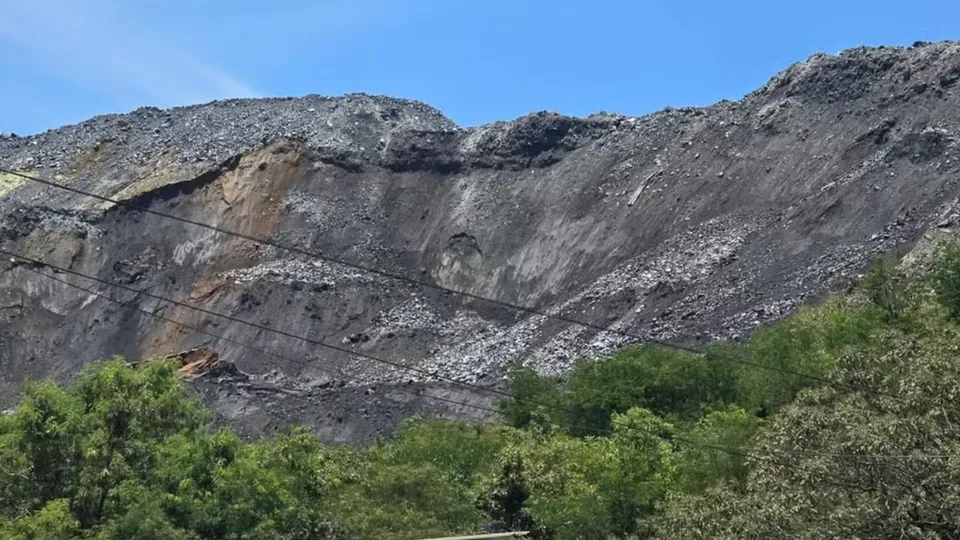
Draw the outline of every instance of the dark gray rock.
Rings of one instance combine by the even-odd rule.
[[[413,102],[372,96],[227,101],[169,110],[141,109],[27,137],[0,139],[0,164],[168,213],[476,295],[535,308],[642,336],[691,345],[719,339],[738,339],[857,277],[875,254],[908,250],[930,227],[952,228],[958,213],[960,105],[954,74],[960,62],[960,45],[941,42],[908,48],[855,49],[836,56],[818,55],[792,67],[740,101],[696,109],[672,109],[641,118],[604,114],[574,119],[550,113],[460,130],[433,108]],[[126,292],[83,283],[117,299],[272,353],[264,354],[193,332],[36,276],[19,264],[0,268],[0,309],[0,349],[0,390],[8,406],[24,378],[52,376],[65,380],[94,358],[117,354],[136,359],[209,344],[249,379],[205,378],[195,385],[224,419],[252,434],[304,422],[331,440],[357,442],[388,434],[399,419],[416,412],[483,419],[481,411],[431,400],[420,393],[489,407],[491,395],[450,384],[449,379],[498,386],[507,364],[520,359],[547,373],[565,373],[577,357],[606,354],[636,339],[564,323],[265,246],[0,175],[0,243],[4,248],[250,322],[337,346],[338,351]],[[343,349],[418,366],[413,373],[360,358]]]

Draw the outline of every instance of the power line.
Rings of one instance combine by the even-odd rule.
[[[240,341],[210,332],[196,326],[138,307],[133,301],[125,302],[54,276],[40,272],[33,268],[26,267],[25,269],[40,276],[57,282],[127,308],[133,309],[143,314],[175,325],[212,338],[216,340],[235,345],[294,364],[318,371],[334,377],[342,376],[331,370],[300,360],[277,353]],[[430,399],[460,406],[477,409],[488,413],[501,414],[496,409],[448,399],[438,396],[434,396],[410,391],[396,385],[393,389],[412,396]]]
[[[314,258],[380,276],[425,287],[502,307],[604,332],[612,333],[640,341],[699,355],[706,354],[694,348],[646,337],[525,306],[505,302],[411,278],[383,270],[290,246],[267,239],[230,230],[132,204],[22,173],[0,168],[2,172],[52,187],[146,213],[207,229],[292,253]],[[435,375],[414,366],[378,358],[362,353],[245,321],[160,297],[64,269],[58,269],[63,272],[76,274],[110,286],[117,286],[126,290],[230,320],[289,337],[303,340],[316,345],[381,363],[431,376]],[[826,378],[734,358],[720,357],[727,361],[766,370],[805,378],[833,386],[838,386],[836,382]],[[443,377],[439,377],[459,385],[482,391],[495,393],[519,401],[529,401],[499,390]],[[678,441],[732,453],[746,458],[761,459],[755,456],[727,448],[714,446],[674,437]],[[567,426],[607,434],[613,432],[582,426]],[[533,403],[538,405],[556,409],[566,413],[570,412],[547,403]],[[55,268],[39,261],[29,260],[33,263]],[[13,257],[18,255],[5,252]]]
[[[263,331],[302,341],[306,343],[396,368],[439,378],[455,385],[482,392],[487,392],[522,402],[552,409],[567,414],[571,412],[560,406],[520,397],[499,389],[463,381],[441,375],[435,375],[427,370],[401,362],[381,358],[359,351],[349,349],[322,341],[295,334],[250,321],[151,293],[144,290],[113,282],[14,253],[0,248],[0,254],[59,272],[72,275],[111,287],[116,288],[181,307],[248,326]],[[610,430],[570,424],[566,427],[608,435],[614,433]]]
[[[252,345],[212,333],[199,328],[144,309],[137,306],[132,301],[124,302],[72,283],[63,279],[43,273],[28,267],[28,271],[119,305],[133,309],[154,318],[165,321],[210,337],[313,369],[335,375],[329,371],[302,361],[271,352]],[[808,474],[814,472],[796,465],[783,463],[768,457],[759,456],[739,449],[708,444],[681,437],[675,436],[671,439],[690,445],[720,451],[740,457],[769,463],[781,467]],[[850,457],[864,459],[947,459],[955,457],[950,455],[869,455],[806,452],[794,452],[788,453],[778,452],[784,456]],[[416,397],[421,397],[489,412],[500,413],[496,410],[463,402],[458,402],[437,396],[424,395],[399,388],[395,389]],[[840,482],[821,478],[821,482],[838,487],[863,491],[876,491],[871,487]],[[647,429],[639,429],[634,426],[620,424],[621,427],[645,433],[663,439],[663,434]],[[57,267],[44,263],[35,263],[57,271]],[[492,537],[496,535],[466,537],[462,538],[481,538]],[[596,429],[595,431],[613,434],[613,431]],[[567,425],[568,429],[575,426],[583,430],[585,426]],[[13,257],[19,257],[8,252],[2,252]],[[163,300],[175,304],[173,300]]]
[[[31,175],[6,169],[0,168],[1,172],[51,187],[145,213],[206,229],[217,233],[235,237],[295,254],[312,258],[358,270],[367,273],[456,295],[512,310],[540,316],[586,328],[618,335],[638,341],[706,357],[706,353],[695,348],[669,342],[561,315],[552,314],[544,310],[493,299],[472,293],[453,289],[411,277],[326,255],[318,251],[311,251],[264,238],[239,232],[140,206],[124,201],[104,196]],[[842,386],[862,391],[866,389],[843,385],[824,377],[723,355],[718,357],[725,361],[778,373],[786,374],[833,386]]]
[[[100,278],[57,266],[1,249],[0,254],[25,261],[35,265],[47,267],[58,272],[72,275],[161,301],[240,324],[259,330],[273,333],[301,341],[313,345],[349,355],[355,356],[392,367],[417,373],[430,377],[436,377],[454,384],[484,392],[496,393],[504,397],[513,397],[507,392],[473,383],[458,380],[454,378],[432,373],[426,369],[396,361],[379,358],[365,353],[296,334],[261,324],[248,321],[232,316],[183,302],[171,299],[125,285],[104,280]]]
[[[236,318],[128,287],[124,285],[108,282],[92,276],[26,257],[0,249],[1,254],[36,265],[76,276],[109,286],[117,288],[204,313],[261,328],[266,331],[310,342],[323,347],[333,348],[362,358],[380,362],[390,362],[367,354],[340,348],[335,346],[241,320]],[[667,439],[694,446],[722,452],[739,457],[767,463],[810,474],[809,470],[768,457],[757,455],[746,450],[700,442],[686,437],[671,434],[666,436]],[[112,302],[131,307],[152,317],[157,317],[207,335],[243,346],[247,345],[194,327],[142,309],[89,290],[52,276],[27,268],[32,272],[106,299]],[[516,400],[553,409],[568,414],[568,410],[556,405],[518,397],[507,392],[475,385],[470,386],[483,391],[491,391]],[[665,438],[664,434],[651,429],[611,421],[613,425],[659,438]],[[613,430],[597,428],[567,423],[565,427],[607,435],[616,434]],[[310,364],[250,346],[254,350],[316,369]],[[439,400],[496,413],[500,411],[478,406],[439,398]],[[855,485],[826,481],[832,484],[847,488],[870,489]],[[468,385],[460,381],[451,380],[454,384]],[[418,394],[413,394],[419,397],[431,397]]]
[[[196,226],[222,234],[236,237],[299,255],[310,257],[388,278],[476,300],[498,306],[604,332],[608,332],[665,347],[702,356],[706,354],[694,348],[646,337],[615,329],[535,309],[449,288],[375,268],[286,245],[267,239],[234,231],[154,210],[11,170],[0,168],[2,172],[52,187],[146,213]],[[429,376],[435,376],[455,384],[480,391],[493,393],[512,399],[554,409],[569,414],[567,410],[551,404],[541,403],[518,397],[500,390],[433,374],[426,370],[400,362],[391,361],[254,323],[187,304],[157,296],[150,293],[75,272],[0,250],[2,253],[59,271],[76,275],[110,286],[118,287],[142,295],[250,326],[265,331],[272,332],[343,353]],[[841,384],[826,378],[734,358],[720,357],[727,361],[770,371],[792,375],[820,382],[832,386],[841,386],[860,391],[865,389]],[[677,437],[672,438],[678,441],[726,452],[746,458],[763,459],[734,449],[705,444]],[[611,435],[612,431],[584,426],[568,425],[567,427]],[[491,409],[484,408],[491,412],[498,412]],[[275,355],[262,350],[266,354]]]
[[[124,285],[103,280],[99,278],[0,249],[0,255],[11,256],[11,261],[18,260],[24,261],[36,266],[45,267],[54,271],[72,275],[111,287],[116,288],[181,307],[246,325],[265,331],[304,341],[308,343],[365,359],[386,364],[403,369],[420,369],[413,366],[383,359],[358,351],[347,349],[330,344],[243,320],[235,317],[150,293]],[[124,302],[47,274],[40,272],[33,268],[25,268],[38,275],[50,279],[118,304],[134,309],[149,316],[170,322],[208,336],[313,369],[323,370],[307,362],[291,358],[215,334],[199,328],[138,307],[132,302]],[[448,382],[481,391],[495,393],[508,398],[554,409],[566,413],[570,412],[558,406],[518,397],[508,392],[456,380],[451,378]],[[571,424],[565,427],[611,435],[614,431]],[[446,400],[455,404],[478,408],[485,411],[500,414],[499,410]],[[420,397],[429,397],[417,394]]]

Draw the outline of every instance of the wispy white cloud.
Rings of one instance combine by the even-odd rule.
[[[94,91],[128,103],[149,104],[165,106],[200,102],[218,98],[255,96],[256,92],[248,85],[205,61],[195,52],[184,47],[176,36],[162,34],[125,10],[127,5],[126,0],[7,0],[0,21],[0,45],[31,63],[33,69],[46,72],[84,86]]]

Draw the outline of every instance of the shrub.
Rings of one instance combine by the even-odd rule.
[[[507,424],[516,428],[528,428],[536,424],[546,423],[565,424],[568,420],[565,413],[566,405],[562,390],[562,382],[561,378],[542,376],[532,368],[517,364],[510,367],[507,376],[507,391],[512,397],[497,401],[498,408]]]
[[[942,249],[935,267],[934,279],[935,289],[939,303],[946,309],[949,316],[954,322],[960,323],[960,246],[952,243],[945,245]]]
[[[909,306],[910,296],[908,286],[908,281],[903,273],[897,269],[895,264],[884,257],[880,257],[875,260],[873,267],[864,280],[864,288],[871,302],[883,312],[889,322],[899,322]]]
[[[615,413],[623,413],[634,407],[646,408],[659,415],[690,419],[698,417],[706,411],[729,402],[735,397],[736,386],[733,367],[728,363],[706,355],[699,355],[657,346],[631,346],[610,357],[598,360],[582,360],[577,363],[567,385],[569,392],[568,398],[571,409],[571,423],[584,427],[573,431],[577,435],[595,435],[610,428],[610,416]]]

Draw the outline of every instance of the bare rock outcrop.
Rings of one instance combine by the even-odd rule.
[[[198,377],[192,382],[223,417],[254,434],[294,422],[311,425],[329,439],[357,442],[388,432],[399,418],[417,412],[482,418],[482,412],[422,396],[489,406],[492,396],[451,384],[448,379],[496,387],[509,363],[522,360],[548,373],[564,373],[577,357],[601,355],[645,336],[690,345],[741,337],[856,277],[877,253],[906,251],[929,229],[955,227],[960,183],[960,44],[936,43],[904,48],[852,49],[836,56],[818,55],[791,67],[740,101],[693,109],[671,109],[641,118],[602,113],[583,119],[543,113],[464,130],[424,104],[373,96],[226,101],[169,110],[141,109],[31,136],[0,138],[0,166],[180,217],[462,292],[522,305],[630,333],[636,338],[564,323],[177,222],[7,175],[0,175],[0,245],[7,250],[225,315],[227,319],[65,275],[87,292],[39,277],[17,263],[0,267],[0,395],[10,402],[25,378],[48,376],[66,379],[92,359],[120,353],[133,361],[203,346],[213,348],[237,376]],[[418,366],[412,373],[358,357],[348,351]],[[337,349],[320,347],[264,328],[336,345]],[[169,319],[207,331],[190,332]],[[130,305],[111,303],[91,291]]]

